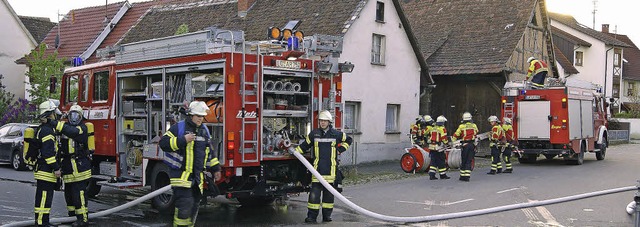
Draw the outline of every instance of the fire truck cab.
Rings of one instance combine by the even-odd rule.
[[[520,163],[534,163],[539,155],[544,155],[548,160],[560,155],[569,164],[582,165],[586,151],[596,153],[597,160],[604,160],[608,144],[606,104],[601,87],[588,82],[574,79],[567,79],[563,81],[556,79],[550,79],[548,85],[542,89],[532,89],[527,82],[507,82],[503,90],[502,105],[502,116],[512,119],[514,131],[520,153],[518,158]]]
[[[169,184],[168,166],[163,162],[164,153],[157,144],[165,131],[174,124],[186,118],[183,110],[192,100],[201,100],[208,104],[210,112],[204,119],[211,136],[210,143],[221,164],[223,179],[216,183],[221,194],[229,198],[235,198],[242,204],[264,204],[291,193],[307,191],[311,180],[310,174],[300,162],[286,151],[289,141],[296,142],[302,139],[318,124],[317,115],[322,110],[329,110],[335,116],[334,128],[341,128],[341,75],[336,58],[341,52],[342,37],[321,35],[300,39],[289,39],[289,42],[277,41],[249,42],[244,40],[244,32],[211,28],[203,31],[121,45],[115,56],[116,60],[73,68],[64,74],[62,98],[65,109],[77,101],[85,110],[85,116],[96,125],[96,154],[94,160],[94,194],[104,185],[122,188],[148,186],[155,190]],[[152,205],[159,210],[170,210],[173,203],[171,193],[153,198]],[[104,92],[107,99],[96,102],[82,102],[85,91],[89,93],[88,101],[97,93]],[[108,90],[96,90],[96,86]],[[99,115],[103,118],[91,117]]]

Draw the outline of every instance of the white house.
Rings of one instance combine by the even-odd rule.
[[[601,85],[605,88],[605,96],[608,98],[619,98],[620,84],[620,79],[622,75],[622,65],[623,47],[628,47],[628,45],[601,32],[592,29],[579,23],[571,16],[554,13],[550,13],[551,24],[552,26],[577,38],[582,41],[573,46],[573,65],[580,72],[570,76],[571,77]]]

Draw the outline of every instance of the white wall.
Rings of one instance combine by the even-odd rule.
[[[14,16],[13,12],[8,5],[5,5],[6,1],[2,1],[0,4],[0,27],[0,40],[2,40],[0,43],[0,72],[4,77],[2,83],[6,86],[6,90],[16,95],[16,98],[25,98],[25,74],[28,68],[24,65],[19,65],[13,62],[29,53],[35,46],[31,41],[29,35],[22,29],[21,24],[17,17]]]
[[[350,61],[356,66],[351,74],[343,74],[343,100],[360,102],[360,130],[362,134],[353,136],[358,145],[358,162],[365,160],[370,161],[388,159],[399,159],[403,148],[410,145],[407,133],[410,125],[418,114],[419,106],[419,95],[420,67],[391,0],[377,0],[385,4],[385,23],[375,22],[376,1],[368,1],[364,9],[345,35],[344,40],[343,52],[340,58],[341,62]],[[385,66],[371,64],[372,34],[386,35]],[[400,109],[398,127],[401,134],[385,134],[386,104],[400,104]]]
[[[620,122],[626,122],[630,123],[630,138],[635,139],[640,139],[640,119],[628,118],[616,118],[615,120],[619,121]]]
[[[552,26],[559,28],[559,29],[588,42],[593,45],[590,47],[578,47],[575,51],[583,51],[583,66],[574,66],[580,73],[570,76],[574,78],[587,81],[605,86],[605,57],[607,62],[606,65],[607,68],[606,73],[606,97],[612,97],[613,63],[613,57],[614,53],[613,49],[609,50],[611,46],[605,45],[605,43],[593,37],[578,31],[563,24],[552,20]],[[608,49],[608,55],[606,54]]]

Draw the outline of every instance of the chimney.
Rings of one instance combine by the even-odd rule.
[[[609,24],[602,24],[602,32],[605,33],[609,33]]]
[[[242,18],[243,18],[246,16],[247,12],[249,9],[257,0],[238,0],[237,4],[238,10],[238,16]]]

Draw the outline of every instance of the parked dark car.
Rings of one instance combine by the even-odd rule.
[[[28,169],[26,165],[23,160],[22,154],[23,140],[23,136],[24,130],[28,127],[37,127],[37,125],[22,123],[10,123],[0,127],[0,162],[10,162],[12,166],[15,170],[24,170]]]

